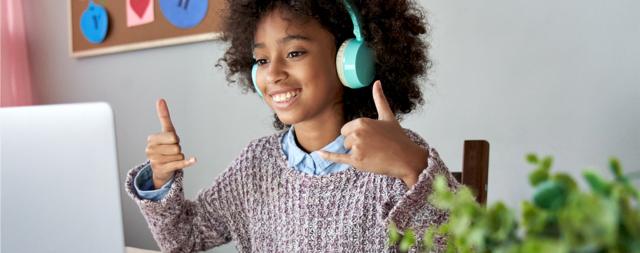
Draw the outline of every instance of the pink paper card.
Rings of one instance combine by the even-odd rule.
[[[154,21],[154,0],[126,0],[127,23],[127,27],[131,27],[149,23]]]

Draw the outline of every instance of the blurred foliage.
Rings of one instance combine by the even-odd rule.
[[[591,191],[581,191],[572,177],[565,173],[550,174],[553,158],[528,154],[525,160],[537,168],[529,174],[529,183],[535,188],[531,201],[523,201],[521,205],[521,215],[518,220],[513,211],[501,202],[497,202],[488,207],[482,206],[476,202],[472,191],[463,185],[454,192],[449,189],[445,177],[437,175],[429,200],[435,207],[449,211],[449,218],[447,222],[436,227],[432,227],[425,231],[421,250],[425,252],[436,250],[434,238],[446,238],[446,249],[440,249],[446,252],[478,252],[532,253],[536,252],[563,253],[640,252],[640,222],[639,193],[632,183],[632,174],[625,175],[617,158],[610,158],[609,168],[613,176],[613,180],[606,180],[591,170],[585,170],[582,174]],[[406,252],[417,242],[415,233],[409,229],[401,233],[392,223],[389,229],[389,241],[391,245],[399,245],[401,252]]]

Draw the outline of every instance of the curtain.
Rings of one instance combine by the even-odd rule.
[[[23,8],[22,0],[0,0],[0,85],[0,107],[27,105],[32,104],[33,96],[32,98],[30,71],[28,57],[26,36],[23,15]]]

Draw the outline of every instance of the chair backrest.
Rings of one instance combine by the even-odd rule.
[[[488,166],[489,162],[489,143],[485,140],[465,140],[464,144],[463,163],[463,167],[461,172],[452,172],[453,175],[458,181],[472,189],[476,195],[477,201],[481,204],[485,204],[487,199]]]

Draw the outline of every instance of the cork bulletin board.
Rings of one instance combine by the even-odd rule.
[[[222,19],[226,5],[226,0],[68,0],[69,18],[69,48],[71,57],[84,57],[156,47],[210,40],[219,39]],[[93,20],[96,15],[87,20],[85,11],[94,11],[96,5],[106,12],[104,22],[108,23],[102,33],[102,42],[91,42],[85,31],[88,20]],[[171,12],[166,11],[169,3],[172,9],[176,6],[187,8],[195,8],[199,5],[201,7],[200,14],[197,24],[184,27],[177,26],[175,19],[171,19]],[[131,22],[147,22],[132,25]]]

